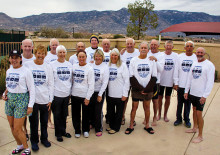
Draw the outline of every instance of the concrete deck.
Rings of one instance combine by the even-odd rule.
[[[73,137],[69,139],[65,138],[63,142],[58,142],[55,137],[53,129],[48,129],[49,139],[52,145],[50,148],[46,148],[39,142],[39,152],[32,152],[32,154],[51,155],[59,155],[63,154],[67,155],[82,154],[90,154],[94,155],[109,154],[145,154],[152,155],[150,154],[167,155],[184,155],[182,154],[191,155],[220,155],[220,117],[219,113],[220,105],[220,83],[215,83],[212,92],[208,98],[203,113],[205,122],[204,127],[204,141],[198,144],[191,143],[191,140],[198,134],[189,134],[185,133],[186,128],[183,124],[176,127],[172,125],[175,120],[176,107],[177,101],[175,91],[172,95],[171,103],[168,115],[170,122],[166,123],[161,119],[156,127],[154,127],[155,133],[154,135],[150,135],[143,129],[144,125],[142,123],[144,119],[144,114],[141,102],[137,114],[136,119],[137,125],[134,131],[131,135],[125,135],[123,131],[128,127],[131,107],[131,99],[128,104],[126,114],[126,124],[122,126],[120,132],[110,136],[105,130],[109,126],[103,122],[104,128],[103,136],[97,138],[93,128],[90,132],[90,138],[85,138],[82,136],[78,139],[74,137],[74,131],[71,120],[71,117],[68,117],[67,130]],[[16,143],[11,133],[9,125],[4,112],[4,101],[0,100],[0,154],[5,155],[9,154],[16,147]],[[153,113],[151,103],[151,122]],[[192,112],[191,115],[190,113],[192,123]],[[29,140],[29,147],[31,147]],[[27,124],[29,130],[29,123],[28,125]],[[105,112],[105,107],[103,109]]]

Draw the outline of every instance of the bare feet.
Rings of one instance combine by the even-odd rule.
[[[48,122],[48,127],[52,129],[54,129],[54,124],[53,124],[50,122]]]
[[[192,141],[192,143],[199,143],[203,141],[203,138],[198,136],[199,137],[194,138]]]
[[[161,118],[161,115],[158,115],[157,120],[158,122]]]
[[[165,122],[169,122],[169,119],[166,117],[164,117],[164,120]]]
[[[197,128],[193,128],[188,130],[184,131],[187,133],[196,133],[197,132]]]
[[[157,126],[156,120],[157,122],[157,120],[154,116],[153,121],[151,124],[153,126]]]

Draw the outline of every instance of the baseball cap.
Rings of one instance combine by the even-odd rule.
[[[21,57],[21,53],[20,52],[16,50],[12,50],[11,52],[10,50],[9,57],[13,56],[17,56]]]

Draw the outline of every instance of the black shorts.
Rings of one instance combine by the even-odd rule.
[[[204,111],[203,110],[205,104],[206,103],[202,104],[200,102],[201,97],[197,97],[189,94],[188,97],[189,99],[192,103],[193,107],[196,107],[196,110],[200,111]]]
[[[172,87],[165,87],[165,86],[162,86],[160,85],[160,87],[159,87],[159,94],[160,96],[163,96],[164,93],[164,89],[165,89],[165,96],[171,96],[171,93],[172,93]],[[165,88],[166,88],[166,89]]]
[[[159,84],[157,84],[155,85],[153,91],[154,89],[153,94],[153,98],[151,99],[158,99],[158,94],[159,88]]]

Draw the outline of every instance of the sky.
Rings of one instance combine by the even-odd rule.
[[[124,7],[127,8],[129,3],[134,3],[136,0],[107,0],[109,1],[101,0],[62,0],[60,1],[52,0],[1,0],[2,2],[0,6],[0,11],[6,14],[11,17],[18,18],[24,17],[32,15],[38,15],[42,13],[60,13],[65,12],[84,11],[99,10],[97,11],[112,10],[118,10]],[[220,15],[220,0],[180,0],[151,0],[155,6],[155,10],[176,10],[180,11],[199,12],[203,12],[207,13],[211,15]]]

